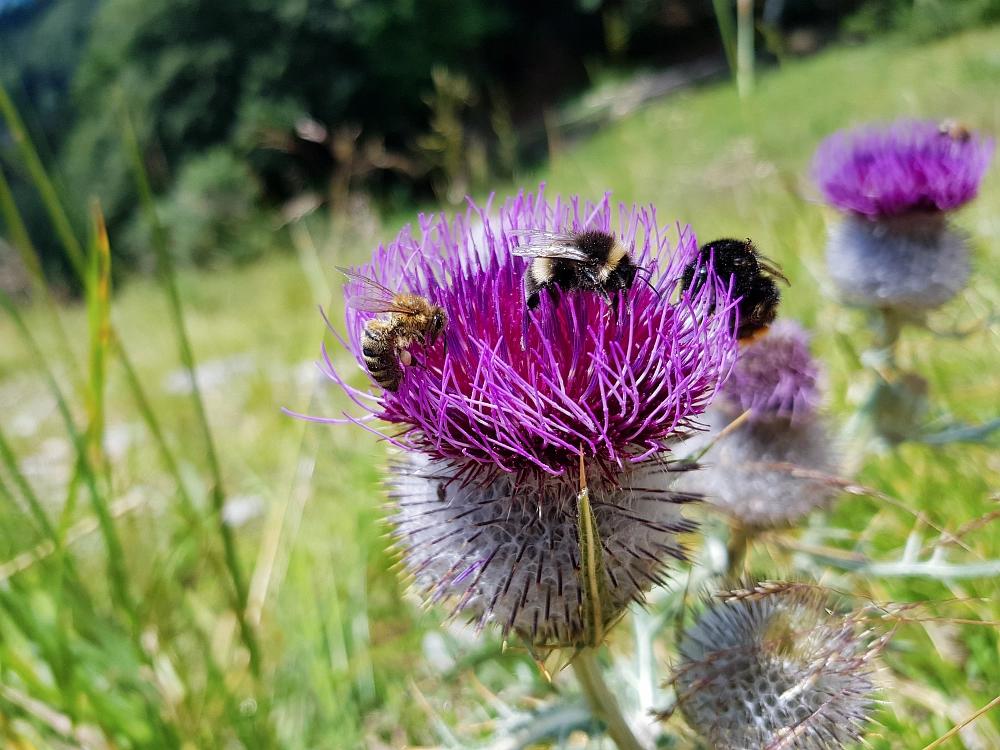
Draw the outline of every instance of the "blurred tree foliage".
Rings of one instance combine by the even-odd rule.
[[[1000,21],[1000,0],[867,0],[845,23],[845,31],[866,36],[898,30],[919,40],[943,36],[976,26]]]
[[[23,112],[34,112],[65,178],[66,205],[83,206],[95,194],[100,200],[119,256],[115,269],[149,266],[150,253],[135,220],[137,199],[127,156],[121,145],[122,119],[126,107],[146,148],[143,156],[179,259],[202,264],[249,259],[260,253],[258,238],[237,239],[241,226],[260,234],[262,223],[243,214],[265,203],[282,204],[306,191],[329,200],[335,210],[358,185],[390,208],[436,195],[450,201],[486,184],[491,176],[510,176],[518,161],[545,153],[542,112],[595,80],[606,68],[671,64],[720,51],[712,0],[365,0],[59,0],[35,0],[35,20],[18,34],[21,52],[9,57],[5,78]],[[13,158],[5,158],[0,134],[0,161],[14,186],[34,237],[55,271],[61,254]],[[758,5],[777,19],[784,14],[803,19],[835,16],[857,0],[768,0]],[[59,85],[46,95],[41,71],[58,71]],[[0,48],[10,39],[0,18]],[[220,197],[238,183],[232,201]],[[73,80],[73,99],[65,92]]]
[[[37,148],[52,162],[73,127],[74,110],[70,94],[74,74],[89,40],[90,21],[100,0],[59,0],[52,2],[26,2],[0,3],[0,80],[16,100]],[[45,253],[44,260],[50,276],[69,276],[69,268],[47,221],[44,207],[36,192],[31,188],[0,120],[0,167],[5,169],[17,203],[38,244],[54,251]]]
[[[76,97],[80,107],[79,119],[66,145],[64,163],[69,183],[99,195],[111,225],[122,223],[135,208],[135,196],[127,162],[119,145],[123,101],[135,117],[141,142],[149,145],[145,156],[155,188],[165,190],[187,162],[218,143],[230,142],[245,155],[256,147],[259,134],[270,129],[287,129],[306,115],[322,123],[358,122],[393,145],[405,147],[407,138],[425,128],[428,111],[420,96],[430,87],[429,72],[436,61],[472,68],[479,64],[482,43],[501,32],[509,20],[504,10],[482,0],[367,0],[361,3],[344,0],[217,0],[209,4],[183,0],[106,0],[96,15],[90,47],[76,78]]]

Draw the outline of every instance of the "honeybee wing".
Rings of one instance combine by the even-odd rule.
[[[414,310],[397,302],[398,295],[390,289],[370,278],[344,267],[337,266],[335,267],[352,281],[361,284],[365,290],[363,294],[349,297],[346,302],[347,307],[365,312],[380,313],[391,313],[412,314]]]
[[[566,259],[581,262],[593,262],[593,258],[576,246],[576,240],[571,234],[551,232],[540,230],[516,230],[511,233],[526,238],[526,244],[511,249],[512,254],[517,256]]]

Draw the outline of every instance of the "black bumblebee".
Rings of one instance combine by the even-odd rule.
[[[738,340],[750,340],[766,330],[775,319],[781,296],[774,279],[789,283],[779,267],[760,254],[750,240],[720,239],[705,244],[700,248],[697,259],[686,267],[682,276],[682,289],[687,290],[693,286],[693,292],[697,292],[705,282],[708,272],[708,264],[712,259],[715,273],[725,286],[732,282],[734,298],[738,298],[739,324],[736,333]]]
[[[624,244],[612,234],[598,230],[564,233],[529,230],[517,233],[527,238],[526,244],[512,249],[512,254],[533,259],[526,273],[525,281],[528,310],[534,309],[540,303],[542,291],[546,289],[558,300],[558,293],[576,290],[597,292],[611,305],[613,294],[630,289],[640,268],[636,265]]]

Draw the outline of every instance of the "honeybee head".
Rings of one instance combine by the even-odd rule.
[[[446,316],[444,310],[440,307],[436,307],[431,315],[430,322],[427,329],[426,340],[427,346],[433,346],[445,328],[446,322]]]

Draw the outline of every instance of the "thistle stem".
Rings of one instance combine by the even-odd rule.
[[[891,309],[885,308],[878,308],[875,312],[874,326],[876,338],[875,344],[877,349],[885,353],[886,360],[890,367],[895,367],[895,354],[896,346],[904,325],[905,321],[899,313]]]
[[[624,718],[616,699],[604,681],[598,661],[596,648],[585,648],[576,655],[572,662],[573,669],[577,679],[580,683],[592,715],[605,723],[608,736],[615,742],[619,750],[645,750],[635,737]]]
[[[738,578],[745,560],[751,535],[743,524],[734,522],[731,526],[727,549],[728,564],[727,575],[732,579]]]

